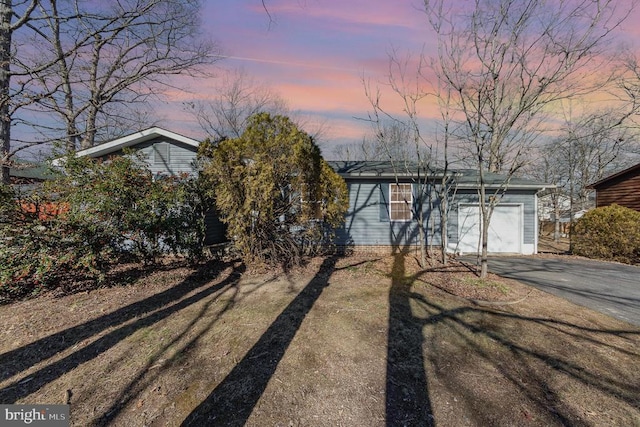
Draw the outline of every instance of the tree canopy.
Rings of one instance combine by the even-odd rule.
[[[212,150],[204,143],[201,152],[209,151],[211,158],[202,173],[213,182],[216,204],[223,220],[228,226],[228,234],[246,262],[265,262],[269,264],[291,265],[300,261],[302,255],[316,252],[330,243],[332,229],[342,223],[347,206],[347,191],[345,183],[322,158],[320,150],[311,136],[301,130],[286,116],[259,113],[250,118],[246,129],[239,138],[223,140]]]
[[[3,182],[8,183],[11,160],[19,151],[42,144],[59,143],[69,150],[88,148],[103,140],[123,135],[132,127],[149,124],[149,101],[163,96],[168,88],[175,88],[172,75],[208,76],[207,66],[220,59],[218,47],[200,33],[201,2],[197,0],[109,0],[100,2],[83,0],[22,0],[0,2],[0,164]]]

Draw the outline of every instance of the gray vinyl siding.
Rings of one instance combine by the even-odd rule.
[[[195,148],[179,142],[171,140],[156,139],[136,146],[136,148],[145,154],[151,170],[153,174],[162,174],[175,175],[183,173],[194,173],[194,163],[197,153]],[[158,153],[156,145],[164,145],[168,146],[168,158],[166,162],[161,161],[157,161]]]
[[[347,213],[344,226],[336,230],[336,243],[340,245],[369,246],[385,245],[396,246],[419,245],[419,230],[416,221],[401,222],[389,221],[388,216],[388,189],[390,181],[364,180],[347,180],[349,195],[349,209]],[[439,216],[436,205],[434,210],[430,210],[427,202],[424,208],[425,222],[428,226],[430,236],[428,240],[430,245],[440,245],[439,230]]]
[[[197,149],[191,146],[171,139],[161,138],[151,140],[143,142],[131,147],[131,149],[141,152],[145,155],[151,172],[155,175],[176,175],[184,173],[194,174],[194,164],[197,154]],[[158,161],[158,153],[163,151],[167,147],[167,157],[166,161]],[[122,151],[118,151],[108,155],[108,157],[116,155],[123,155]]]
[[[535,191],[513,190],[509,190],[501,199],[499,204],[521,204],[523,207],[523,225],[524,229],[523,240],[524,244],[535,244],[536,223],[535,200]],[[476,190],[458,190],[456,194],[454,202],[451,204],[449,218],[448,236],[450,243],[458,243],[458,208],[459,204],[477,204],[480,199]]]
[[[347,180],[349,195],[349,207],[344,226],[336,230],[336,243],[340,245],[367,246],[388,245],[392,246],[419,245],[419,230],[416,222],[391,222],[385,212],[388,208],[388,188],[390,181],[368,180]],[[535,244],[536,217],[535,206],[535,191],[515,190],[510,190],[501,199],[501,204],[521,204],[523,208],[523,244]],[[455,244],[458,240],[458,205],[478,203],[478,195],[476,190],[458,190],[455,194],[454,200],[449,202],[450,207],[447,231],[449,242]],[[431,209],[427,200],[423,206],[428,233],[428,245],[441,245],[439,202],[434,194]]]
[[[152,140],[143,142],[131,147],[131,149],[143,153],[149,166],[150,171],[155,175],[176,175],[184,173],[193,174],[195,173],[194,165],[198,150],[194,147],[172,139],[162,138],[157,138]],[[211,245],[226,242],[226,228],[220,220],[218,214],[214,209],[205,214],[205,245]],[[118,155],[123,155],[123,151],[117,151],[105,157],[110,157]],[[163,157],[158,155],[163,153]]]

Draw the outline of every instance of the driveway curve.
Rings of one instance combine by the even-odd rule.
[[[506,278],[514,279],[573,302],[635,325],[640,327],[640,267],[592,260],[563,257],[523,256],[496,256],[489,258],[489,271]],[[466,261],[471,260],[465,256]],[[471,262],[475,262],[475,256]]]

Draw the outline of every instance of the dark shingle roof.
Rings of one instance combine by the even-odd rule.
[[[338,174],[353,177],[396,177],[396,171],[399,176],[417,176],[424,173],[424,168],[420,168],[418,164],[412,163],[384,161],[328,161],[329,164]]]
[[[10,169],[10,177],[18,179],[33,180],[42,181],[54,178],[48,166],[44,164],[25,162],[20,162],[15,164]]]
[[[394,179],[397,175],[398,179],[422,179],[427,176],[437,179],[443,176],[443,170],[428,170],[416,163],[381,161],[328,161],[329,165],[344,178],[357,179],[373,179],[377,178]],[[473,169],[454,169],[446,173],[454,177],[459,187],[464,188],[477,188],[479,181],[479,173]],[[554,185],[522,178],[512,177],[509,181],[509,188],[539,189],[553,187]],[[504,183],[507,176],[493,173],[484,172],[485,183],[490,187],[501,187]]]

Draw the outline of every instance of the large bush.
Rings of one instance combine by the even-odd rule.
[[[51,198],[43,196],[44,192],[40,189],[26,193],[18,193],[6,185],[3,192],[4,198],[0,210],[0,282],[0,303],[13,298],[35,293],[44,287],[48,287],[68,271],[85,263],[86,259],[80,256],[75,258],[70,255],[74,253],[73,243],[64,238],[65,234],[63,223],[56,218]]]
[[[284,116],[271,116],[265,112],[251,117],[244,133],[238,138],[221,141],[213,150],[204,143],[201,153],[208,153],[211,158],[204,170],[204,178],[213,184],[217,208],[228,227],[227,233],[247,263],[260,262],[279,265],[294,264],[300,260],[302,255],[314,252],[331,242],[331,230],[344,221],[344,213],[347,207],[347,197],[346,184],[321,157],[320,150],[311,137]]]
[[[198,258],[202,253],[204,238],[204,206],[196,180],[187,176],[154,179],[144,160],[132,154],[127,156],[119,156],[103,162],[88,158],[67,157],[56,179],[46,183],[36,191],[20,194],[7,187],[1,188],[0,229],[0,300],[36,293],[43,288],[56,287],[73,280],[80,275],[100,280],[114,263],[130,260],[154,263],[160,255],[169,253]]]
[[[56,194],[58,203],[67,206],[62,220],[84,230],[85,244],[91,246],[91,251],[97,254],[101,251],[108,255],[128,255],[144,262],[153,262],[160,254],[169,253],[197,256],[202,248],[204,233],[203,214],[204,208],[198,194],[194,179],[187,176],[154,177],[143,159],[132,154],[127,156],[117,156],[106,162],[100,162],[93,159],[72,157],[67,159],[64,170],[60,177],[49,184],[49,193]]]
[[[614,204],[613,205],[594,209],[588,212],[576,222],[573,235],[573,252],[578,255],[594,258],[617,261],[627,263],[640,263],[640,212]]]

